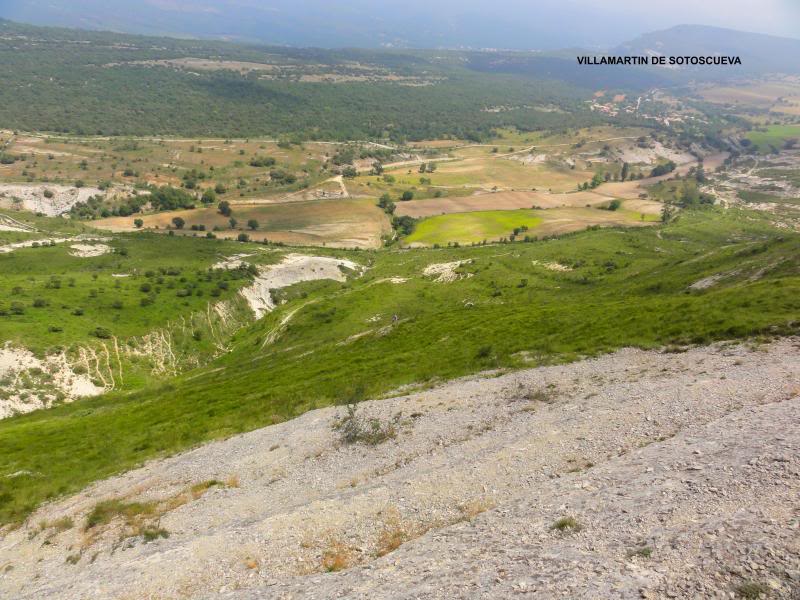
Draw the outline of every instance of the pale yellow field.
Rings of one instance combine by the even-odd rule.
[[[800,82],[795,78],[787,78],[780,80],[761,82],[755,82],[734,86],[709,87],[698,90],[699,95],[709,102],[738,105],[769,110],[775,112],[791,115],[800,115]]]
[[[231,228],[228,218],[222,215],[214,208],[202,208],[104,219],[91,222],[94,227],[111,231],[135,231],[134,218],[141,218],[144,222],[143,229],[165,232],[170,228],[178,235],[190,235],[205,236],[208,231],[221,238],[234,239],[244,232],[253,240],[258,241],[266,240],[294,245],[306,245],[349,248],[376,248],[381,246],[381,237],[392,231],[387,217],[370,199],[337,199],[328,200],[299,201],[283,204],[233,204],[233,216],[237,222],[236,228]],[[175,230],[172,219],[176,217],[182,218],[186,223],[183,230]],[[255,218],[259,225],[257,230],[248,229],[247,221]],[[206,231],[191,231],[191,225],[203,225]]]
[[[432,187],[458,188],[468,188],[490,190],[496,188],[504,190],[526,188],[545,188],[557,192],[571,191],[579,184],[592,178],[593,172],[554,167],[547,164],[538,164],[526,165],[520,162],[506,158],[489,156],[464,159],[460,161],[438,163],[436,171],[431,174],[418,174],[414,168],[402,168],[388,172],[396,178],[396,184],[402,186],[419,185],[420,176],[430,179]]]
[[[398,203],[395,212],[400,216],[406,215],[416,218],[428,217],[433,215],[491,210],[508,210],[525,209],[535,207],[544,209],[561,208],[577,208],[607,204],[615,197],[589,191],[555,194],[544,192],[520,192],[506,192],[488,193],[466,196],[419,200]]]

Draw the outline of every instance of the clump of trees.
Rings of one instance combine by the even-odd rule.
[[[189,193],[182,189],[176,188],[169,186],[163,186],[161,187],[151,187],[150,192],[149,200],[153,209],[157,211],[168,211],[182,209],[193,209],[195,206],[195,197]]]
[[[261,167],[259,168],[270,167],[276,165],[276,160],[274,157],[264,156],[256,156],[251,159],[249,164],[253,167]]]
[[[389,215],[393,214],[396,208],[395,203],[391,199],[390,194],[383,194],[380,198],[377,205],[380,208]]]
[[[669,162],[659,165],[652,169],[651,173],[651,177],[656,177],[665,175],[674,171],[677,167],[676,163],[672,161],[667,161]]]

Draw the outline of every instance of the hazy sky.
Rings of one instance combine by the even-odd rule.
[[[259,0],[0,0],[0,16],[25,22],[144,33],[159,33],[206,36],[294,45],[345,46],[367,46],[390,45],[426,47],[478,47],[548,49],[575,46],[595,48],[612,47],[645,33],[682,24],[702,24],[800,38],[800,0]]]
[[[614,12],[640,22],[652,30],[678,24],[696,24],[711,25],[778,35],[800,38],[800,0],[674,0],[652,1],[608,0],[561,0],[558,4],[568,4],[591,10]],[[534,10],[539,3],[535,1],[521,3]]]

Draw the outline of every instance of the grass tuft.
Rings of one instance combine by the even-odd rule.
[[[582,528],[582,526],[573,516],[566,516],[568,517],[563,517],[554,522],[550,529],[565,533],[579,532]]]

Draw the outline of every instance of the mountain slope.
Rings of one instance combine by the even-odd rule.
[[[669,56],[741,56],[743,65],[735,70],[741,73],[767,73],[771,72],[792,73],[800,73],[800,40],[698,25],[682,25],[670,29],[645,34],[612,50],[611,54],[632,55],[642,55],[655,54]],[[697,67],[693,71],[709,71],[708,67]],[[727,67],[717,70],[732,73],[734,69]]]
[[[772,588],[774,598],[788,598],[800,564],[791,503],[799,492],[800,406],[796,385],[800,367],[795,340],[785,339],[755,350],[737,346],[695,348],[683,354],[626,350],[594,360],[491,377],[474,377],[408,396],[360,404],[356,415],[396,425],[395,437],[379,444],[344,444],[333,426],[343,410],[321,409],[294,420],[200,448],[102,482],[73,497],[49,505],[0,541],[0,595],[21,599],[127,599],[131,590],[147,598],[383,598],[505,597],[534,591],[537,597],[721,597],[751,579]]]
[[[368,269],[361,277],[319,288],[299,285],[278,309],[236,335],[231,352],[202,368],[131,393],[116,393],[0,421],[0,475],[24,473],[13,479],[0,477],[0,521],[21,521],[45,499],[76,491],[97,480],[134,467],[145,461],[213,440],[287,420],[314,408],[380,396],[407,385],[424,385],[490,369],[514,368],[572,360],[630,346],[645,348],[693,344],[765,334],[797,333],[799,236],[786,229],[777,230],[755,213],[735,210],[686,211],[669,226],[591,231],[545,242],[422,251],[354,252],[345,255]],[[699,289],[690,287],[713,276],[716,284]],[[563,266],[556,271],[540,266],[549,262]],[[434,273],[448,273],[444,281]]]

